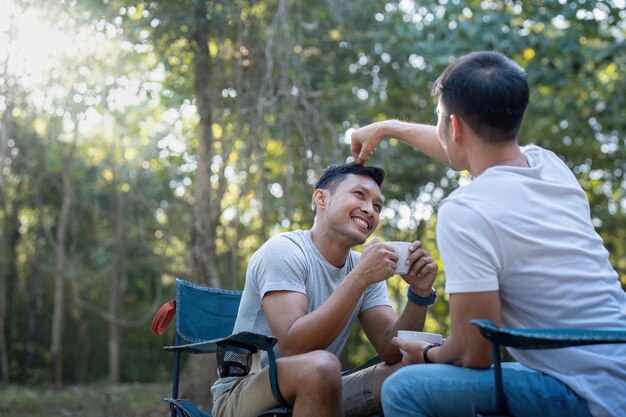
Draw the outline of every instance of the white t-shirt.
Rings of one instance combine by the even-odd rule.
[[[503,325],[512,327],[533,328],[553,328],[626,329],[626,293],[622,290],[617,274],[610,264],[607,251],[591,222],[589,205],[586,195],[569,169],[554,153],[533,145],[522,148],[530,167],[495,166],[488,169],[467,186],[456,190],[442,202],[438,212],[437,241],[445,271],[447,293],[464,293],[499,290],[501,299]],[[554,376],[588,401],[593,416],[626,416],[626,344],[610,344],[551,350],[508,350],[516,360],[526,366]]]
[[[306,295],[309,313],[320,307],[330,296],[359,261],[361,255],[355,251],[351,251],[343,267],[338,268],[329,263],[322,255],[312,241],[311,232],[307,230],[282,233],[271,238],[253,255],[248,265],[245,285],[233,333],[248,331],[273,336],[263,309],[262,300],[266,293],[273,291],[295,291]],[[361,297],[339,336],[325,349],[338,357],[349,336],[350,328],[360,313],[370,308],[383,305],[390,306],[385,280],[369,286]],[[217,381],[212,389],[214,400],[231,386],[235,378],[224,378]],[[261,367],[268,364],[267,353],[261,352]],[[277,359],[283,355],[277,345],[274,349]]]

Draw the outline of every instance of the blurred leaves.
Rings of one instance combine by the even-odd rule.
[[[122,315],[136,320],[150,308],[162,284],[170,295],[173,277],[189,273],[191,217],[197,162],[199,112],[194,94],[194,61],[209,58],[214,69],[211,81],[213,149],[210,171],[212,188],[220,175],[227,179],[226,193],[218,203],[221,215],[216,240],[216,260],[224,287],[242,288],[247,259],[272,233],[311,226],[310,194],[322,167],[349,159],[349,130],[386,117],[435,124],[435,104],[429,93],[433,81],[454,58],[477,49],[502,51],[526,68],[532,94],[519,142],[540,144],[558,153],[576,174],[589,197],[593,220],[626,287],[626,139],[625,54],[626,12],[622,2],[601,0],[536,2],[471,0],[322,2],[310,0],[152,1],[101,0],[52,2],[12,1],[0,23],[0,128],[9,127],[6,115],[12,116],[12,134],[1,142],[0,236],[6,246],[3,263],[7,281],[7,312],[13,319],[7,331],[12,379],[24,381],[38,372],[24,370],[24,311],[37,221],[44,229],[38,297],[40,329],[37,369],[46,369],[49,340],[50,278],[53,262],[55,221],[60,205],[60,163],[73,135],[78,136],[78,149],[71,166],[77,200],[72,210],[66,279],[76,284],[81,301],[105,308],[107,273],[115,249],[112,237],[115,223],[124,225]],[[459,184],[460,175],[393,140],[383,143],[372,161],[386,168],[386,210],[377,236],[390,240],[421,238],[431,253],[437,254],[434,232],[437,203]],[[106,372],[106,323],[71,299],[65,357],[86,361],[65,372],[69,381],[96,380]],[[51,57],[39,52],[51,66],[17,73],[7,54],[15,49],[20,18],[33,12],[41,26],[70,40]],[[138,330],[123,332],[124,379],[154,378],[161,370],[152,371],[161,342]],[[196,5],[208,4],[208,56],[198,56],[193,34]],[[449,325],[441,272],[437,282],[440,299],[431,309],[426,329],[446,333]],[[405,303],[404,287],[398,277],[391,280],[390,295],[398,309]],[[355,363],[371,352],[357,334],[350,349]],[[35,210],[37,190],[41,190],[42,211]],[[113,196],[124,209],[114,212]],[[146,352],[137,355],[130,345]]]

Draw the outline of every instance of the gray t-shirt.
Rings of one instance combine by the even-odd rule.
[[[296,291],[306,295],[309,313],[321,306],[341,283],[346,276],[359,261],[360,255],[357,251],[351,251],[343,267],[338,268],[330,264],[321,254],[312,241],[311,232],[307,230],[282,233],[271,238],[253,255],[248,265],[245,286],[235,325],[233,332],[249,331],[266,335],[272,335],[262,304],[262,299],[266,293],[273,291]],[[370,308],[378,306],[390,306],[385,280],[369,286],[361,297],[350,318],[339,335],[326,349],[338,356],[346,343],[352,325],[360,313]],[[212,389],[214,399],[230,388],[235,378],[222,378],[216,382]],[[261,352],[261,367],[268,365],[267,353]],[[277,358],[283,356],[277,345],[274,350]]]

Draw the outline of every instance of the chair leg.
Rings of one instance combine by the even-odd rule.
[[[266,350],[268,355],[270,376],[270,383],[273,394],[275,398],[281,406],[286,407],[291,407],[284,398],[281,393],[278,384],[277,368],[275,355],[272,347]]]
[[[502,375],[500,347],[497,343],[492,343],[495,383],[495,394],[496,410],[496,414],[502,415],[506,415],[508,411],[506,400],[504,393]]]
[[[172,398],[178,399],[179,382],[180,372],[180,358],[181,354],[179,350],[174,353],[174,366],[172,384]],[[171,403],[170,406],[171,413],[170,417],[177,417],[178,414],[176,408]],[[178,345],[180,341],[178,334],[176,336],[175,344]]]

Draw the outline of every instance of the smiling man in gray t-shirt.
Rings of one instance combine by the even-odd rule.
[[[364,243],[378,225],[383,199],[380,189],[384,176],[382,169],[354,164],[330,166],[317,183],[314,192],[315,222],[311,230],[282,233],[268,240],[253,256],[248,266],[244,291],[234,332],[247,331],[276,336],[279,340],[276,349],[280,394],[286,402],[294,406],[294,414],[325,416],[367,416],[380,413],[380,388],[384,379],[401,366],[402,353],[390,343],[398,329],[422,330],[427,308],[436,299],[432,287],[437,271],[437,264],[421,246],[420,240],[413,242],[407,263],[412,267],[403,278],[409,285],[407,304],[399,318],[390,306],[386,290],[386,280],[395,274],[398,257],[392,248],[375,239],[365,245],[361,255],[351,248]],[[280,404],[271,392],[266,357],[261,357],[262,370],[243,377],[220,379],[213,387],[214,402],[213,413],[217,416],[248,417]],[[342,378],[338,356],[346,342],[351,325],[357,319],[384,363]]]

